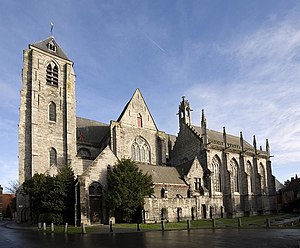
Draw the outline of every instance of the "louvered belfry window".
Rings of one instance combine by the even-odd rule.
[[[57,65],[53,63],[49,63],[46,69],[46,80],[47,84],[58,87],[58,69]]]

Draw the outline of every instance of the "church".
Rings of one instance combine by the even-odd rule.
[[[267,139],[265,149],[257,148],[255,135],[251,144],[243,139],[242,132],[237,136],[226,133],[225,127],[220,132],[208,128],[204,110],[202,110],[201,125],[192,125],[191,107],[189,102],[184,96],[179,101],[178,113],[179,123],[179,131],[177,135],[169,134],[158,129],[140,89],[136,89],[131,98],[124,106],[117,120],[111,120],[105,123],[76,116],[76,77],[72,62],[51,35],[44,40],[30,45],[23,53],[22,86],[20,94],[19,145],[19,180],[21,184],[36,173],[56,174],[59,167],[67,164],[71,165],[76,177],[76,222],[89,225],[97,223],[108,223],[110,217],[103,201],[103,190],[107,187],[106,182],[107,170],[123,157],[134,160],[142,172],[152,175],[154,186],[154,194],[146,198],[141,215],[144,223],[153,223],[163,219],[172,222],[188,219],[198,219],[247,216],[251,215],[266,214],[276,211],[275,179],[272,175],[270,149]],[[18,204],[18,221],[26,221],[29,209],[28,203],[20,198]]]

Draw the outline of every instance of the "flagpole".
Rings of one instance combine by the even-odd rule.
[[[52,35],[52,33],[54,24],[51,22],[51,26],[50,31],[51,37]]]

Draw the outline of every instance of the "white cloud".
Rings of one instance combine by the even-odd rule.
[[[219,46],[215,43],[215,51],[232,63],[238,65],[238,71],[236,75],[231,75],[231,81],[223,81],[222,79],[196,83],[186,91],[194,110],[205,107],[208,117],[208,125],[219,130],[224,125],[237,136],[240,130],[254,134],[263,139],[269,138],[274,156],[273,161],[273,166],[300,161],[300,92],[299,82],[300,76],[300,61],[299,57],[300,45],[300,22],[294,14],[277,23],[266,23],[259,30],[246,35],[242,35],[226,45]]]

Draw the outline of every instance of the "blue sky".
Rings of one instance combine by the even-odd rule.
[[[8,181],[18,179],[18,139],[17,134],[19,99],[19,93],[21,88],[22,50],[32,44],[50,36],[50,22],[54,23],[53,36],[73,62],[76,73],[77,107],[77,115],[107,123],[111,120],[116,120],[136,88],[140,88],[159,129],[177,135],[178,129],[177,111],[181,96],[185,95],[192,107],[192,123],[200,126],[201,108],[205,109],[209,129],[222,131],[224,125],[228,133],[239,136],[239,132],[243,131],[244,138],[252,144],[252,136],[256,135],[257,143],[265,148],[265,138],[269,139],[273,160],[273,173],[279,181],[283,182],[296,174],[300,175],[300,20],[300,1],[253,0],[245,1],[166,1],[162,0],[140,1],[70,1],[55,0],[49,1],[33,1],[1,0],[0,5],[0,95],[1,99],[0,112],[0,185],[8,186]]]

